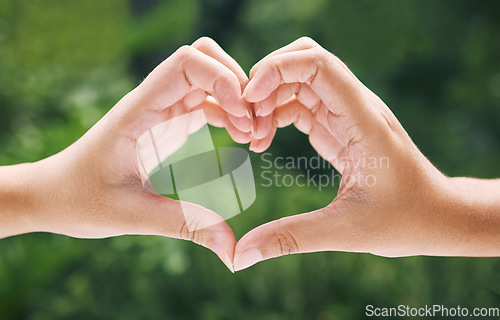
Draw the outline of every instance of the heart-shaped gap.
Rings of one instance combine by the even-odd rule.
[[[336,195],[341,178],[340,174],[334,169],[332,165],[318,155],[314,148],[310,145],[308,136],[302,133],[292,126],[278,129],[270,148],[263,153],[256,153],[250,152],[250,156],[255,179],[256,201],[244,212],[231,218],[228,222],[238,239],[251,229],[267,222],[286,216],[312,211],[326,206],[331,203]],[[225,129],[210,127],[216,146],[243,146],[234,143]],[[323,186],[319,188],[319,179],[323,179]],[[313,182],[308,182],[308,175],[313,177]],[[270,186],[269,177],[273,180]],[[304,186],[297,185],[297,181]],[[279,186],[275,182],[277,178]],[[296,168],[291,168],[294,164]]]
[[[234,142],[225,129],[212,127],[208,125],[190,136],[186,144],[170,156],[150,175],[153,188],[160,194],[171,198],[184,200],[204,206],[217,212],[226,220],[232,218],[230,223],[236,235],[242,235],[252,227],[285,216],[311,211],[325,206],[330,203],[336,194],[341,177],[331,164],[319,156],[309,142],[308,137],[290,126],[279,130],[270,148],[263,153],[250,153],[249,159],[247,148]],[[182,176],[183,184],[192,190],[186,196],[185,189],[174,182],[174,171]],[[183,157],[189,144],[194,150],[188,151],[189,157]],[[227,150],[233,151],[227,156]],[[232,158],[229,164],[227,157]]]

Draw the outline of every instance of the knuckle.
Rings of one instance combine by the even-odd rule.
[[[240,88],[239,85],[239,81],[235,74],[225,69],[221,69],[215,74],[214,75],[214,79],[213,90],[218,92],[220,93],[224,92],[229,94],[230,92]]]
[[[175,51],[174,55],[181,59],[184,59],[188,57],[193,54],[194,50],[191,46],[187,45],[183,45]]]
[[[282,227],[282,221],[278,220],[279,222],[276,234],[276,240],[278,243],[278,254],[283,255],[287,255],[297,253],[299,252],[299,248],[298,243],[290,230]]]
[[[203,237],[203,233],[200,229],[201,219],[194,214],[184,221],[181,226],[178,233],[180,239],[188,240],[194,242],[198,244],[202,244],[204,240]]]
[[[316,41],[315,41],[311,38],[307,36],[303,36],[296,40],[303,45],[308,47],[312,47],[319,46]]]
[[[326,65],[328,64],[331,57],[331,53],[319,46],[318,46],[311,49],[310,50],[310,55],[313,61],[314,61],[320,65]]]
[[[213,86],[210,92],[216,95],[218,100],[219,104],[227,103],[225,99],[233,97],[240,94],[236,91],[238,88],[238,81],[229,75],[221,74],[223,75],[216,75],[214,79]]]
[[[213,87],[212,91],[215,92],[216,90],[219,94],[228,92],[231,84],[229,79],[225,74],[219,73],[214,76]]]
[[[185,220],[180,227],[178,233],[179,238],[181,239],[188,240],[189,238],[189,229]]]
[[[198,48],[202,48],[211,47],[217,44],[216,43],[213,39],[209,38],[211,37],[203,36],[196,40],[192,45],[193,47]]]

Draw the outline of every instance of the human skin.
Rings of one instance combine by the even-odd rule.
[[[92,128],[79,140],[58,154],[35,163],[0,167],[0,238],[30,232],[43,231],[84,238],[99,238],[130,234],[158,235],[191,240],[214,251],[230,270],[241,270],[259,261],[286,254],[319,251],[342,251],[365,252],[392,257],[414,255],[471,256],[500,256],[500,181],[445,177],[419,151],[387,106],[358,80],[339,59],[308,38],[302,38],[264,58],[250,72],[250,82],[240,67],[211,39],[201,38],[192,45],[183,47],[157,67],[139,86],[124,97]],[[198,205],[180,202],[156,194],[143,186],[143,174],[137,160],[136,141],[151,127],[194,110],[203,110],[209,124],[226,128],[236,142],[249,143],[252,151],[261,152],[269,148],[277,128],[293,124],[309,136],[312,146],[343,175],[337,196],[329,206],[314,212],[283,218],[253,229],[236,243],[233,232],[219,215]],[[185,128],[174,128],[176,141],[184,140],[202,124],[196,118]],[[246,116],[250,106],[242,100],[242,88],[245,99],[251,104],[255,119]]]
[[[253,122],[250,115],[250,106],[241,98],[242,86],[249,80],[242,69],[211,39],[201,38],[192,45],[182,47],[162,63],[136,88],[124,97],[94,126],[81,138],[68,148],[53,156],[34,163],[0,167],[0,238],[23,233],[41,231],[61,234],[81,238],[99,238],[130,234],[158,235],[191,240],[214,251],[232,271],[232,260],[236,241],[233,232],[224,220],[214,212],[194,204],[182,203],[159,195],[144,188],[137,156],[136,142],[143,133],[158,124],[193,110],[203,110],[208,122],[213,125],[226,128],[234,140],[241,143],[249,143]],[[186,139],[187,135],[203,125],[190,118],[188,128],[175,128],[175,141]],[[209,98],[208,94],[214,97],[218,103]]]
[[[360,82],[342,61],[309,38],[302,38],[264,57],[251,69],[249,82],[243,93],[244,98],[253,104],[256,116],[255,131],[250,147],[253,152],[264,152],[271,143],[277,128],[294,123],[299,130],[309,135],[310,144],[343,175],[337,195],[327,207],[312,212],[286,217],[260,226],[250,231],[239,240],[235,248],[234,265],[236,272],[263,260],[289,254],[322,251],[365,252],[388,257],[419,255],[448,256],[500,256],[500,180],[483,180],[467,178],[450,178],[438,171],[418,149],[385,103]]]

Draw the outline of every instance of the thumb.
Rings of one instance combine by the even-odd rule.
[[[307,213],[287,217],[264,224],[250,231],[241,238],[236,245],[234,257],[234,270],[237,271],[247,268],[256,263],[264,260],[290,254],[323,251],[345,251],[349,246],[349,244],[355,237],[349,222],[348,216],[335,210],[331,205],[328,207]]]
[[[147,233],[192,241],[213,251],[230,270],[234,273],[233,263],[232,263],[236,241],[233,231],[222,217],[214,212],[199,205],[183,201],[175,200],[158,195],[151,194],[153,199],[145,209],[141,210],[143,215],[142,220],[148,225],[148,229]]]

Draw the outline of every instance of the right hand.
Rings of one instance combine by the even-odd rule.
[[[360,82],[342,61],[309,38],[302,38],[264,57],[251,71],[250,80],[243,95],[247,101],[253,103],[257,117],[255,133],[249,149],[262,153],[271,143],[277,128],[294,123],[299,130],[309,135],[310,144],[343,175],[337,195],[330,205],[318,210],[273,221],[251,230],[237,242],[234,261],[236,271],[262,260],[293,253],[325,251],[369,252],[381,256],[436,255],[453,255],[466,253],[478,247],[479,242],[463,243],[460,231],[466,232],[459,218],[450,214],[456,201],[449,179],[437,170],[421,153],[385,103]]]

